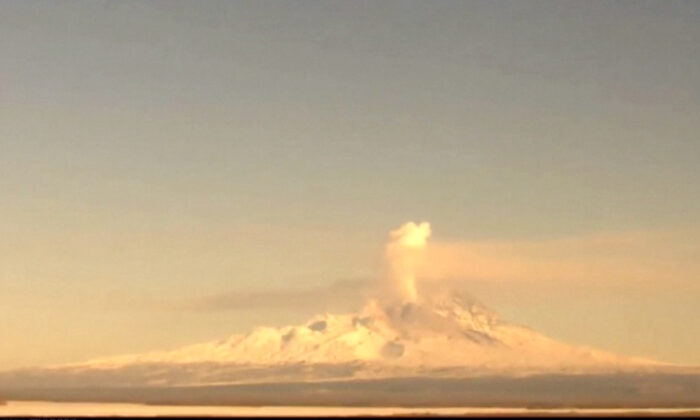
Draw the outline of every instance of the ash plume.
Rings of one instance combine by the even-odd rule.
[[[417,299],[416,280],[416,273],[422,261],[427,240],[431,233],[431,228],[428,222],[417,224],[413,222],[407,222],[397,229],[390,232],[390,239],[386,246],[385,254],[388,266],[388,278],[392,297],[403,302],[412,302]]]

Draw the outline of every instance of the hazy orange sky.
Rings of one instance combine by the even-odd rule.
[[[0,368],[81,360],[90,357],[166,348],[222,337],[262,324],[279,325],[300,322],[319,310],[353,310],[359,289],[346,284],[367,284],[382,275],[382,258],[388,232],[407,221],[430,221],[433,231],[423,277],[458,283],[507,318],[568,342],[681,363],[700,364],[700,223],[700,112],[700,3],[688,1],[527,1],[384,1],[380,2],[244,1],[8,1],[0,2],[0,320]],[[283,296],[312,297],[316,304],[281,304]],[[255,295],[257,305],[243,305],[237,297]]]

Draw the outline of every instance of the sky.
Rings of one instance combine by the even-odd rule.
[[[424,276],[457,283],[509,320],[530,326],[562,341],[685,364],[700,364],[700,268],[700,50],[700,3],[692,1],[311,1],[69,1],[1,0],[0,17],[0,368],[78,361],[91,357],[169,348],[224,337],[260,325],[286,325],[304,321],[317,310],[352,311],[359,291],[381,273],[383,249],[390,231],[408,221],[430,221],[432,242],[444,260]]]

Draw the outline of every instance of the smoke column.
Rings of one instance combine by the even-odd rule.
[[[415,281],[416,270],[422,259],[427,240],[431,233],[430,223],[424,222],[417,224],[413,222],[408,222],[390,233],[390,240],[386,246],[386,255],[389,271],[389,278],[393,293],[403,302],[410,302],[415,301],[417,297],[417,293]]]

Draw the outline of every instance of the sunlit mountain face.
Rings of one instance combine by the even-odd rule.
[[[234,335],[226,339],[189,346],[174,350],[99,359],[62,367],[67,371],[132,369],[137,366],[162,365],[190,372],[190,379],[205,383],[212,370],[208,367],[198,375],[192,364],[268,367],[272,371],[281,370],[287,379],[296,366],[300,370],[293,377],[302,380],[335,377],[383,377],[431,372],[440,375],[475,375],[495,372],[517,375],[536,372],[598,372],[647,368],[663,365],[653,361],[621,356],[588,348],[571,346],[554,340],[527,328],[509,323],[468,296],[447,291],[436,292],[413,301],[388,303],[372,300],[358,312],[340,315],[326,314],[314,317],[302,325],[278,328],[260,327],[247,334]],[[159,374],[151,372],[148,381],[181,383],[183,377],[168,378],[164,371]],[[230,381],[257,381],[258,376],[248,378],[234,375]]]
[[[381,377],[435,370],[445,374],[469,375],[498,372],[517,375],[529,372],[570,372],[636,368],[660,365],[651,361],[620,356],[592,349],[570,346],[556,341],[529,329],[506,322],[469,296],[453,292],[445,287],[421,288],[416,275],[419,266],[426,263],[424,253],[431,230],[430,224],[408,222],[391,232],[385,250],[388,273],[377,289],[377,293],[356,313],[318,315],[303,325],[278,328],[260,327],[247,334],[235,335],[223,340],[194,345],[174,350],[99,359],[65,368],[96,369],[118,369],[147,364],[162,364],[180,366],[196,363],[208,363],[244,366],[267,366],[274,370],[291,366],[305,366],[296,377],[303,380],[317,379],[320,366],[354,366],[343,373],[321,373],[321,377]],[[167,383],[172,380],[153,373],[149,379]],[[247,381],[255,378],[237,377],[230,380]],[[198,381],[206,382],[206,378],[198,377]]]
[[[547,337],[528,328],[507,322],[468,296],[447,291],[419,293],[415,301],[383,303],[373,299],[356,313],[319,315],[300,325],[278,328],[260,327],[249,333],[172,350],[97,359],[75,364],[0,373],[0,395],[9,400],[34,400],[242,405],[433,406],[521,406],[535,402],[543,407],[590,406],[678,407],[694,403],[700,390],[700,371],[566,344]]]
[[[452,290],[445,284],[433,283],[428,287],[418,281],[416,274],[419,265],[426,264],[424,252],[431,231],[428,223],[407,223],[391,232],[385,251],[388,275],[377,284],[376,292],[356,312],[343,314],[321,313],[301,325],[280,327],[258,327],[247,333],[172,350],[94,359],[80,363],[0,373],[0,391],[12,399],[36,399],[46,395],[60,400],[131,401],[140,402],[161,401],[223,404],[282,403],[333,404],[385,404],[388,400],[396,404],[461,405],[469,398],[470,404],[519,404],[536,401],[546,405],[569,403],[602,404],[608,396],[631,391],[630,403],[692,401],[700,387],[700,377],[697,370],[645,359],[620,355],[586,347],[572,346],[503,319],[469,295]],[[431,400],[419,399],[427,392],[433,392]],[[436,388],[445,392],[434,395]]]

